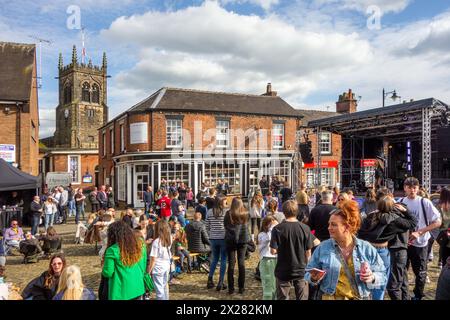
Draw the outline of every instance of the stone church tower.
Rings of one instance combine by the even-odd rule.
[[[54,137],[54,148],[82,149],[98,149],[98,129],[108,121],[107,92],[107,68],[106,53],[103,54],[103,59],[102,66],[94,66],[90,59],[88,64],[78,63],[76,47],[74,45],[72,55],[72,62],[64,67],[62,55],[60,53],[58,66],[59,72],[59,103],[56,109],[56,129]]]

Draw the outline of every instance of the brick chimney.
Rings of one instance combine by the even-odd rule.
[[[353,113],[357,111],[357,101],[355,98],[355,94],[351,92],[353,91],[349,88],[348,92],[344,92],[343,94],[339,96],[339,100],[336,103],[336,112],[341,113]]]
[[[264,96],[277,96],[277,91],[272,91],[272,88],[271,83],[269,83],[267,84],[266,93],[262,94]]]

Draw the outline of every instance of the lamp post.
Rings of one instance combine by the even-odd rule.
[[[382,102],[383,100],[382,106],[385,107],[385,98],[390,94],[392,94],[391,99],[395,101],[397,99],[401,99],[401,97],[397,95],[396,90],[390,91],[391,92],[386,92],[384,88],[383,89],[383,93],[382,96],[383,94]]]

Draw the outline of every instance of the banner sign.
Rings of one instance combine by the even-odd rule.
[[[130,124],[130,144],[134,144],[147,143],[148,141],[147,136],[148,138],[148,129],[147,122],[140,122],[138,123],[134,123]]]
[[[375,159],[361,159],[361,167],[375,167],[377,164],[377,160]]]
[[[16,158],[15,145],[5,144],[0,144],[0,158],[4,159],[7,162],[12,163],[16,162]]]
[[[323,168],[337,168],[338,166],[338,161],[331,160],[329,161],[322,161],[320,167]],[[317,167],[317,163],[315,162],[313,163],[304,163],[304,168],[315,168]]]

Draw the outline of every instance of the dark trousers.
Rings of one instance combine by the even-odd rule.
[[[426,281],[427,272],[428,250],[428,246],[422,247],[408,246],[408,259],[407,266],[411,265],[415,276],[415,286],[413,291],[416,298],[420,299],[424,297],[424,289]]]
[[[238,279],[238,284],[239,288],[245,288],[245,256],[247,249],[247,244],[239,244],[232,247],[227,246],[228,264],[228,271],[227,275],[228,281],[228,286],[229,290],[234,289],[234,272],[236,260],[237,255],[238,269],[239,274]]]
[[[187,200],[186,209],[186,211],[189,207],[190,206],[195,209],[194,202],[194,200]]]
[[[284,281],[276,278],[276,290],[277,300],[289,300],[289,296],[291,287],[293,286],[295,291],[296,300],[308,300],[309,290],[308,282],[304,279],[300,278],[301,279],[296,279],[289,281]]]
[[[85,220],[84,210],[83,212],[82,208],[83,209],[81,205],[77,205],[76,207],[75,224],[78,224],[80,216],[80,213],[83,217],[83,220]]]
[[[67,206],[63,206],[61,207],[62,223],[66,223],[67,221],[67,214],[68,216],[67,210],[68,212],[68,208]]]
[[[150,202],[145,202],[145,214],[148,216],[151,206],[152,203]]]
[[[99,205],[98,203],[96,204],[91,204],[91,213],[97,213],[99,209]]]
[[[387,291],[391,300],[409,300],[410,298],[408,288],[407,265],[408,254],[406,249],[402,249],[390,249],[390,274],[388,280],[387,287]]]
[[[258,233],[260,232],[261,220],[261,218],[251,218],[251,234],[254,234],[255,225],[257,227]]]
[[[33,214],[32,219],[32,223],[31,234],[34,235],[37,233],[39,225],[40,220],[40,216],[39,215]]]

